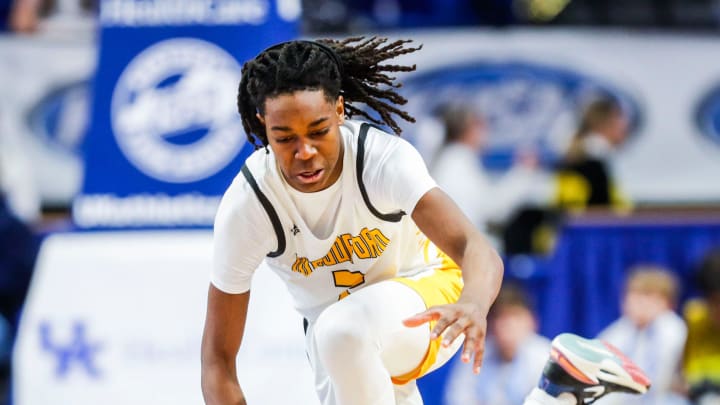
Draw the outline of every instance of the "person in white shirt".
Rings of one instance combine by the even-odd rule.
[[[482,116],[471,107],[459,104],[445,106],[441,112],[445,130],[444,143],[430,163],[431,174],[441,188],[451,197],[470,220],[481,230],[485,231],[489,222],[504,223],[523,203],[527,203],[542,194],[543,203],[548,202],[551,190],[549,182],[545,181],[545,191],[540,188],[543,182],[537,171],[537,158],[531,153],[520,153],[516,162],[508,171],[498,178],[493,179],[484,168],[480,159],[482,151],[486,147],[488,135],[486,122]]]
[[[528,392],[537,384],[537,380],[543,369],[550,349],[550,341],[537,333],[537,322],[528,298],[520,285],[504,284],[488,316],[489,325],[485,351],[483,355],[483,366],[479,375],[473,375],[467,364],[455,360],[449,374],[445,391],[445,405],[521,405]]]
[[[236,373],[236,358],[243,336],[253,273],[263,260],[285,282],[297,309],[306,319],[306,348],[315,379],[315,389],[323,405],[357,405],[423,404],[414,380],[446,362],[465,341],[461,356],[478,373],[481,365],[488,311],[501,284],[503,269],[501,258],[446,194],[436,186],[419,154],[408,142],[346,116],[360,115],[400,132],[394,116],[414,120],[397,106],[406,102],[393,88],[399,86],[387,73],[413,70],[415,66],[384,64],[387,60],[416,51],[403,40],[388,43],[385,37],[313,41],[291,41],[270,47],[244,65],[237,104],[248,139],[258,146],[225,193],[217,214],[214,232],[214,259],[201,352],[203,395],[207,404],[246,404]],[[554,390],[552,395],[536,387],[527,404],[574,404],[585,396],[580,382]],[[560,371],[586,357],[578,337],[563,334],[555,342],[570,362],[550,359]],[[648,383],[625,372],[619,384],[643,393]],[[379,121],[352,103],[363,103],[378,113]],[[557,375],[547,376],[542,381],[552,382]],[[608,358],[621,359],[606,350]],[[594,378],[592,385],[605,384]]]
[[[631,403],[649,405],[669,405],[687,403],[672,389],[677,381],[679,368],[687,335],[687,328],[682,318],[674,312],[678,293],[678,283],[675,276],[667,270],[657,267],[641,266],[632,269],[627,279],[622,304],[622,316],[602,331],[598,337],[612,344],[621,350],[645,371],[653,382],[653,389],[646,395],[640,398],[630,398],[624,394],[602,399],[601,404],[622,404]]]

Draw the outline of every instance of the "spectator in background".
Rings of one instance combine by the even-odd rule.
[[[0,0],[0,33],[7,30],[11,11],[11,7],[13,2],[12,0]]]
[[[460,105],[452,105],[444,108],[441,113],[445,129],[445,142],[431,163],[431,174],[440,186],[481,231],[487,231],[487,226],[490,221],[503,223],[515,209],[530,198],[534,191],[535,178],[534,174],[537,166],[537,159],[534,155],[526,154],[520,157],[515,165],[500,179],[493,181],[482,166],[480,155],[487,142],[487,128],[483,117],[468,107]]]
[[[617,208],[627,208],[630,204],[621,195],[615,183],[608,165],[611,155],[627,138],[629,123],[619,103],[611,98],[604,98],[593,101],[585,109],[565,156],[558,166],[556,199],[560,208],[579,210],[589,207],[610,206]]]
[[[6,206],[3,194],[0,191],[0,404],[6,404],[9,386],[11,359],[9,350],[12,345],[17,332],[20,311],[24,303],[27,293],[39,248],[39,238],[22,222]]]
[[[41,196],[34,179],[34,170],[33,163],[29,156],[28,151],[24,137],[25,133],[12,124],[17,120],[11,120],[9,104],[13,101],[5,97],[0,97],[0,199],[2,199],[3,209],[17,218],[28,224],[36,224],[41,220]]]
[[[527,392],[537,385],[537,375],[542,371],[545,359],[550,350],[550,342],[545,338],[537,334],[537,323],[528,299],[523,290],[514,285],[505,285],[501,290],[488,316],[489,327],[482,367],[479,375],[473,375],[470,365],[456,359],[449,374],[445,398],[446,405],[521,405]]]
[[[502,235],[505,254],[547,254],[553,250],[556,238],[557,227],[567,211],[580,211],[592,207],[611,207],[618,210],[626,210],[630,208],[630,204],[621,194],[612,177],[609,161],[616,148],[623,143],[628,133],[628,121],[619,103],[613,99],[604,98],[593,101],[585,108],[566,154],[557,165],[555,171],[555,203],[544,207],[523,207],[507,220]],[[553,190],[542,193],[547,196],[547,201],[552,199]]]
[[[31,33],[37,30],[40,18],[45,0],[0,0],[6,2],[8,13],[6,17],[7,28],[16,33]]]
[[[91,24],[92,16],[98,5],[97,0],[0,0],[0,8],[5,28],[17,33],[32,33],[38,31],[44,23],[50,30],[54,32],[59,29],[68,31],[87,30],[87,25]]]
[[[627,279],[622,302],[622,316],[600,333],[599,338],[612,344],[625,353],[645,371],[652,382],[652,389],[643,397],[631,397],[625,394],[605,398],[599,403],[623,405],[628,403],[654,405],[668,405],[685,403],[683,399],[672,390],[677,374],[687,334],[687,329],[681,317],[674,312],[677,301],[679,286],[675,276],[667,270],[657,267],[640,266],[632,270]]]
[[[0,99],[0,405],[9,404],[9,394],[11,367],[11,350],[17,333],[20,311],[25,301],[41,240],[33,231],[30,226],[39,222],[40,210],[40,198],[31,175],[32,165],[22,146],[22,141],[7,118],[2,99]]]
[[[698,285],[702,293],[702,298],[690,301],[686,304],[684,313],[688,328],[688,336],[683,359],[683,373],[689,389],[690,398],[696,403],[701,405],[720,404],[720,248],[716,248],[707,254],[701,263],[697,276]]]

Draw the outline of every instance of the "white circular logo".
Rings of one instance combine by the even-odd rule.
[[[216,45],[199,39],[179,38],[162,41],[146,49],[130,62],[119,78],[112,97],[111,118],[114,135],[121,150],[133,165],[149,176],[166,182],[185,183],[204,179],[218,172],[234,159],[244,144],[245,138],[240,119],[236,111],[236,92],[242,68],[231,55]]]

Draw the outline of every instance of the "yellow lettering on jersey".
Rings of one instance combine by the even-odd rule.
[[[349,258],[349,259],[352,263],[352,254],[353,250],[352,245],[352,235],[348,233],[340,235],[336,240],[340,243],[340,244],[347,254]]]
[[[377,242],[383,246],[383,250],[390,242],[390,241],[379,229],[375,228],[375,229],[369,231],[369,233]]]
[[[332,248],[331,251],[326,255],[322,258],[322,265],[325,266],[331,266],[337,264],[337,260],[332,252]]]
[[[353,260],[349,250],[342,245],[343,241],[342,241],[341,237],[337,237],[331,249],[330,253],[334,256],[336,260],[336,264],[338,263],[342,263]]]
[[[352,288],[362,284],[365,281],[363,273],[359,271],[341,270],[337,270],[332,272],[335,286],[339,287],[343,287]]]
[[[292,271],[302,274],[305,276],[309,276],[314,270],[310,262],[307,258],[303,257],[297,257],[295,261],[292,266]]]
[[[359,259],[368,259],[372,257],[368,246],[361,236],[354,236],[352,239],[352,243],[353,251]]]
[[[331,266],[346,262],[353,262],[353,255],[360,259],[364,259],[377,258],[382,254],[391,241],[377,228],[370,230],[364,227],[356,237],[348,233],[340,235],[336,238],[329,252],[322,257],[314,260],[310,260],[305,257],[297,257],[291,268],[292,271],[308,276],[318,267]]]
[[[344,287],[348,289],[344,291],[338,296],[338,301],[348,296],[350,293],[349,289],[352,288],[359,286],[365,282],[364,274],[358,271],[342,270],[333,271],[333,279],[336,287]]]
[[[369,231],[367,228],[362,228],[360,235],[369,248],[370,256],[374,258],[380,256],[385,249],[389,242],[389,241],[382,233],[378,228]]]

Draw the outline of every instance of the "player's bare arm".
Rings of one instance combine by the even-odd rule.
[[[236,357],[242,340],[247,314],[250,292],[239,294],[227,294],[211,285],[208,294],[208,306],[201,350],[202,388],[205,403],[209,405],[246,405],[245,399],[238,382],[236,368]]]
[[[486,318],[491,305],[497,295],[502,281],[503,265],[500,257],[483,236],[470,222],[451,199],[440,188],[433,188],[421,198],[412,214],[412,218],[423,233],[437,246],[459,264],[462,271],[464,286],[463,291],[457,303],[433,307],[405,321],[407,326],[417,326],[433,320],[437,321],[431,333],[431,339],[439,337],[446,331],[443,344],[447,346],[463,332],[466,338],[462,354],[462,360],[467,362],[473,359],[473,371],[478,374],[481,364],[487,325]]]

